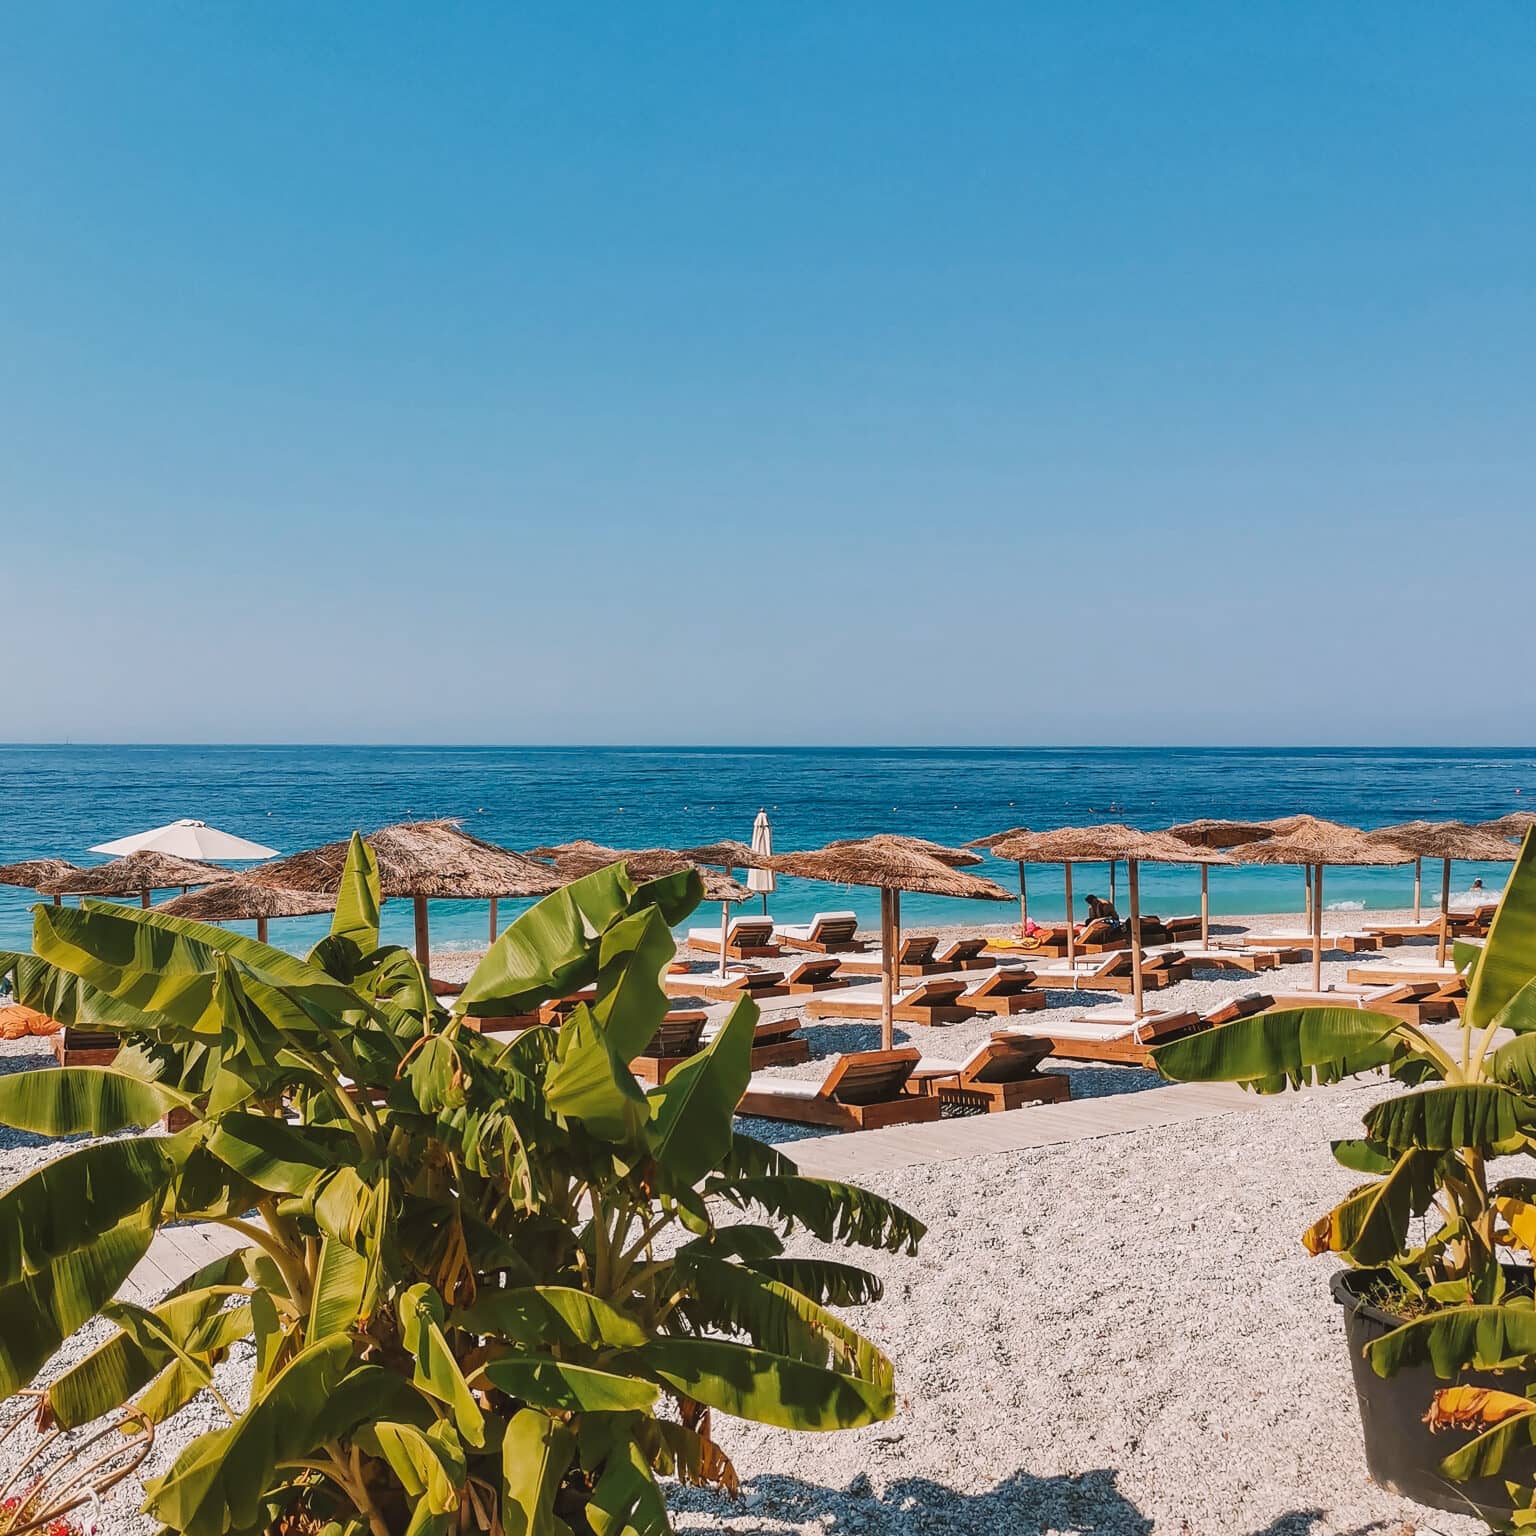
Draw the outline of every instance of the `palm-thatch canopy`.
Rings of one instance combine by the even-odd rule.
[[[857,846],[884,847],[914,852],[928,856],[952,868],[972,867],[984,862],[981,856],[964,847],[956,848],[927,839],[906,834],[878,833],[862,838],[836,840],[825,845],[829,849],[840,849]]]
[[[561,844],[540,846],[527,850],[523,857],[549,862],[571,857],[607,855],[615,855],[622,852],[586,839],[577,839]]]
[[[1508,839],[1485,827],[1453,821],[1413,821],[1403,824],[1374,830],[1367,834],[1369,838],[1407,851],[1416,857],[1484,862],[1511,862],[1517,855],[1517,848]]]
[[[1168,834],[1190,845],[1205,848],[1225,849],[1267,839],[1275,835],[1276,828],[1268,823],[1202,818],[1168,827]]]
[[[1483,829],[1508,838],[1523,838],[1528,830],[1536,824],[1536,813],[1516,811],[1482,824]]]
[[[1119,824],[1102,824],[1084,827],[1069,827],[1029,834],[997,844],[992,850],[997,857],[1030,863],[1063,863],[1129,860],[1183,863],[1227,863],[1228,856],[1218,851],[1189,844],[1165,832],[1149,832]]]
[[[616,849],[584,840],[579,841],[538,850],[548,861],[553,874],[562,885],[617,863],[624,863],[633,881],[644,882],[692,868],[701,876],[706,900],[728,902],[744,900],[752,894],[748,887],[730,877],[720,869],[703,864],[695,856],[700,850],[682,851],[659,848],[634,850]]]
[[[318,915],[332,911],[335,905],[335,893],[295,891],[267,885],[236,875],[176,897],[160,905],[158,909],[170,915],[206,922],[218,922]]]
[[[758,856],[748,844],[727,838],[713,843],[677,850],[682,858],[696,865],[712,865],[727,868],[752,867]]]
[[[484,900],[489,898],[543,896],[565,884],[548,866],[464,832],[454,820],[394,824],[364,836],[378,863],[381,895],[385,898],[434,898]],[[339,841],[294,854],[246,873],[245,878],[283,889],[334,894],[338,889],[350,843]]]
[[[959,871],[927,853],[903,844],[903,840],[867,839],[818,849],[765,857],[762,866],[778,873],[839,884],[979,900],[1012,900],[1011,894],[991,880]]]
[[[1291,831],[1277,833],[1274,837],[1232,849],[1230,857],[1241,863],[1268,865],[1291,865],[1388,866],[1412,862],[1415,853],[1380,838],[1345,825],[1311,817],[1298,818]]]
[[[151,890],[198,886],[230,878],[232,872],[220,867],[146,850],[113,860],[101,866],[79,869],[39,885],[38,889],[48,895],[87,895],[110,896],[140,895]]]
[[[17,862],[0,867],[0,885],[39,890],[46,884],[64,878],[77,871],[79,867],[63,859],[44,858]]]
[[[968,841],[962,845],[964,848],[993,850],[998,843],[1030,834],[1031,828],[1020,825]]]

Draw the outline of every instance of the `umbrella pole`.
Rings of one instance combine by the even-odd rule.
[[[489,943],[494,944],[498,935],[498,898],[493,896],[490,900],[489,907]]]
[[[895,962],[895,918],[893,893],[882,886],[881,893],[882,1006],[881,1027],[881,1049],[890,1050],[894,1047],[893,1009],[894,1005],[893,968]]]
[[[417,895],[413,900],[414,912],[414,928],[416,956],[424,971],[428,971],[430,950],[427,898]]]
[[[1421,912],[1421,893],[1422,857],[1414,859],[1414,911],[1413,920],[1416,925],[1422,921]]]
[[[1070,969],[1075,966],[1076,951],[1073,912],[1072,865],[1068,861],[1064,866],[1066,913],[1067,937],[1067,956]]]
[[[1449,909],[1451,862],[1448,858],[1443,861],[1441,904],[1441,918],[1437,946],[1437,964],[1445,964],[1449,926]]]
[[[1312,991],[1321,991],[1322,915],[1322,886],[1323,866],[1318,864],[1312,878],[1312,919],[1313,941]]]
[[[1304,866],[1304,916],[1310,920],[1313,907],[1312,866]]]
[[[264,916],[258,916],[256,920],[256,935],[258,942],[266,943],[268,938],[268,919]]]
[[[1210,946],[1209,925],[1209,906],[1208,891],[1209,865],[1201,864],[1201,945],[1203,950],[1209,950]]]
[[[146,888],[141,893],[141,908],[147,911],[151,905],[151,894],[150,890]]]
[[[1133,1015],[1139,1020],[1143,1015],[1143,959],[1141,943],[1141,924],[1139,906],[1139,862],[1135,859],[1127,859],[1128,894],[1130,906],[1130,921],[1133,964]]]
[[[55,894],[52,898],[52,902],[55,907],[62,907],[62,899],[61,895]]]
[[[761,893],[761,909],[762,915],[766,916],[768,912],[768,893],[765,891]]]
[[[1027,937],[1028,916],[1026,874],[1026,867],[1024,861],[1020,859],[1018,866],[1020,889],[1020,938]]]
[[[727,953],[729,926],[729,915],[730,905],[728,901],[722,901],[722,910],[718,973],[719,978],[723,980],[727,977]]]
[[[1116,905],[1116,871],[1117,861],[1110,859],[1108,872],[1109,882],[1109,901],[1112,908]]]

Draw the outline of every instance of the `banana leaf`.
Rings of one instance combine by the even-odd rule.
[[[0,1123],[45,1136],[110,1135],[127,1128],[153,1125],[173,1109],[188,1106],[192,1099],[175,1089],[125,1073],[114,1066],[100,1067],[70,1067],[18,1073],[0,1077]]]
[[[501,1520],[506,1536],[569,1536],[569,1527],[553,1514],[554,1501],[573,1456],[576,1442],[574,1434],[537,1410],[522,1407],[510,1419],[503,1441]]]
[[[1395,1096],[1373,1107],[1364,1118],[1371,1140],[1396,1152],[1416,1148],[1437,1152],[1476,1149],[1492,1155],[1519,1152],[1536,1128],[1536,1102],[1508,1087],[1496,1083],[1442,1084]]]
[[[1536,977],[1536,843],[1528,831],[1498,907],[1474,975],[1470,980],[1467,1000],[1463,1011],[1464,1023],[1479,1029],[1495,1019],[1520,990]],[[1522,1023],[1530,1027],[1522,1013]]]
[[[751,1053],[759,1008],[750,998],[740,998],[714,1038],[700,1051],[677,1068],[648,1096],[653,1110],[650,1137],[654,1158],[673,1181],[691,1187],[717,1166],[732,1144],[734,1112],[751,1076]]]
[[[1427,1210],[1439,1185],[1439,1153],[1415,1149],[1404,1151],[1390,1175],[1354,1192],[1303,1234],[1303,1244],[1314,1254],[1331,1251],[1346,1256],[1354,1265],[1365,1266],[1386,1264],[1402,1252],[1411,1219]]]
[[[1536,1309],[1528,1305],[1472,1305],[1455,1307],[1412,1320],[1366,1346],[1366,1357],[1376,1374],[1386,1378],[1404,1367],[1429,1363],[1440,1378],[1451,1379],[1463,1369],[1491,1370],[1507,1367],[1510,1362],[1536,1356]]]

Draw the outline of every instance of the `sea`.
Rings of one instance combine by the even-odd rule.
[[[749,841],[757,811],[767,810],[778,853],[881,831],[911,833],[953,844],[1020,824],[1038,829],[1113,820],[1151,829],[1202,816],[1256,820],[1300,811],[1369,828],[1416,818],[1484,820],[1536,803],[1536,749],[877,748],[60,745],[0,745],[0,863],[48,855],[93,864],[92,846],[183,817],[194,818],[287,853],[401,820],[452,816],[480,837],[518,849],[583,837],[618,847],[683,846],[726,837]],[[1296,912],[1303,905],[1300,870],[1240,867],[1211,872],[1214,913]],[[1401,908],[1412,901],[1410,868],[1328,871],[1324,906],[1338,910]],[[768,908],[784,921],[805,920],[817,911],[852,908],[871,924],[878,918],[877,893],[780,878]],[[434,949],[483,948],[489,933],[488,903],[433,901],[430,916]],[[1147,866],[1142,873],[1142,909],[1168,915],[1198,906],[1198,872],[1190,867]],[[901,908],[905,927],[998,920],[1010,911],[1000,905],[907,895]],[[0,887],[0,948],[28,948],[33,894]],[[1029,869],[1029,911],[1045,919],[1065,911],[1061,869]],[[273,920],[270,941],[301,953],[326,931],[326,918]],[[1508,867],[1455,865],[1452,891],[1463,892],[1475,877],[1497,891]],[[1074,896],[1109,895],[1109,870],[1088,864],[1074,869]],[[410,904],[386,903],[385,937],[410,943]],[[1016,865],[990,861],[980,871],[1017,890]],[[1425,869],[1426,898],[1439,892],[1439,867]],[[502,902],[503,925],[524,905]]]

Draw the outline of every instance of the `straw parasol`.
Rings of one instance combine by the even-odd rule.
[[[1203,818],[1173,826],[1167,829],[1170,835],[1193,846],[1210,849],[1227,849],[1266,839],[1274,835],[1275,829],[1270,824]],[[1201,948],[1209,948],[1209,864],[1201,862]]]
[[[759,810],[754,821],[751,844],[751,849],[754,857],[771,856],[773,851],[771,824],[765,808]],[[776,891],[776,879],[771,871],[754,866],[748,869],[747,884],[750,890],[761,894],[763,915],[768,913],[768,896]]]
[[[825,844],[826,849],[842,849],[859,846],[875,848],[890,848],[900,852],[913,852],[935,859],[951,868],[976,867],[984,862],[981,856],[964,847],[953,847],[909,834],[877,833],[860,838],[840,839]],[[896,947],[900,947],[902,927],[900,890],[892,893],[893,930]]]
[[[119,896],[139,895],[144,908],[150,907],[150,891],[179,887],[188,888],[230,878],[228,870],[162,853],[144,851],[126,856],[93,868],[77,869],[68,874],[41,884],[37,889],[51,896],[76,895]]]
[[[1413,854],[1349,826],[1310,817],[1296,819],[1290,831],[1277,833],[1274,837],[1232,849],[1231,856],[1236,862],[1266,865],[1302,865],[1312,872],[1311,924],[1313,956],[1312,981],[1313,991],[1321,990],[1322,917],[1323,902],[1322,881],[1324,866],[1386,866],[1411,862]]]
[[[298,891],[261,884],[240,876],[232,876],[164,902],[158,909],[168,914],[199,921],[219,923],[236,920],[255,920],[258,941],[267,942],[269,919],[323,914],[335,910],[335,893]]]
[[[427,901],[434,898],[487,900],[544,896],[565,883],[549,866],[468,834],[452,819],[393,824],[363,837],[377,860],[382,898],[411,898],[414,908],[415,944],[418,959],[426,966],[430,951]],[[297,853],[247,873],[243,878],[292,891],[337,893],[350,843],[339,841]]]
[[[63,859],[44,858],[17,862],[0,867],[0,885],[10,886],[37,891],[44,885],[66,877],[76,872],[79,867]],[[53,905],[60,905],[62,898],[60,894],[52,894]]]
[[[752,847],[739,841],[727,839],[708,844],[677,850],[679,857],[695,865],[704,866],[717,866],[728,870],[749,867],[756,856]]]
[[[1133,1014],[1139,1019],[1143,1012],[1142,946],[1139,901],[1139,865],[1146,861],[1177,863],[1227,863],[1228,856],[1218,851],[1190,845],[1164,832],[1147,832],[1121,824],[1103,824],[1086,827],[1067,827],[1004,841],[994,848],[995,855],[1033,862],[1062,863],[1065,871],[1068,908],[1067,929],[1069,966],[1075,963],[1075,937],[1071,908],[1071,870],[1074,862],[1124,860],[1127,866],[1132,962]]]
[[[978,900],[1011,900],[1011,894],[991,880],[962,871],[910,846],[902,846],[905,840],[885,836],[766,858],[762,865],[778,873],[847,886],[877,887],[881,894],[882,989],[882,1047],[890,1050],[894,1037],[893,1015],[894,969],[897,964],[895,929],[895,898],[902,891]]]
[[[93,847],[90,851],[115,856],[123,856],[142,851],[159,852],[198,861],[261,860],[276,857],[277,850],[219,830],[200,820],[183,818],[168,824]]]
[[[1510,841],[1487,828],[1453,821],[1433,822],[1419,820],[1379,829],[1367,834],[1370,838],[1407,851],[1414,856],[1414,920],[1421,921],[1421,871],[1423,858],[1437,858],[1443,861],[1439,932],[1437,942],[1437,963],[1444,963],[1449,930],[1451,864],[1453,860],[1480,862],[1513,862],[1518,852]]]
[[[1536,813],[1515,811],[1493,820],[1480,824],[1483,829],[1508,838],[1522,839],[1530,828],[1536,824]]]

